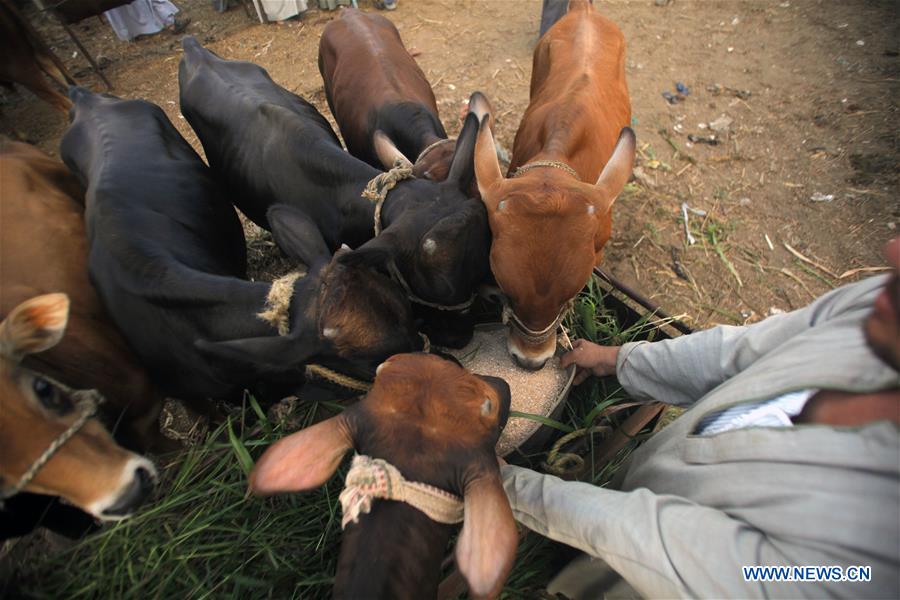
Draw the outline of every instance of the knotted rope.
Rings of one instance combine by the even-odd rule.
[[[395,187],[401,180],[414,178],[412,164],[404,158],[398,158],[391,169],[386,172],[380,173],[368,182],[361,196],[375,203],[374,220],[374,231],[376,238],[381,232],[381,213],[383,205],[389,191]]]
[[[275,327],[280,335],[285,336],[290,332],[289,311],[294,288],[294,284],[301,275],[299,271],[294,271],[274,280],[266,297],[266,306],[264,310],[258,313],[257,317]]]
[[[508,302],[504,300],[501,316],[501,320],[503,324],[511,323],[527,341],[533,344],[538,344],[542,343],[551,337],[556,331],[568,312],[574,306],[574,298],[563,305],[555,320],[545,328],[541,330],[532,330],[519,319]]]
[[[371,383],[353,378],[323,366],[315,364],[308,364],[305,368],[306,377],[316,377],[355,391],[367,392],[373,387]]]
[[[404,502],[423,512],[432,520],[442,523],[453,524],[461,522],[464,517],[464,504],[461,498],[431,485],[405,480],[397,468],[382,459],[376,459],[363,455],[355,455],[345,481],[345,487],[339,497],[342,507],[342,529],[350,522],[357,523],[361,513],[369,513],[374,499],[392,500]]]
[[[41,376],[53,385],[68,395],[81,408],[81,412],[74,422],[48,446],[46,450],[37,458],[20,478],[15,485],[0,491],[0,508],[2,508],[3,500],[11,497],[22,491],[34,478],[37,474],[61,448],[67,442],[96,414],[98,407],[104,400],[103,396],[95,389],[83,390],[76,391],[46,376]]]
[[[511,177],[516,178],[528,171],[537,168],[543,168],[547,167],[560,169],[567,172],[578,180],[581,181],[581,180],[576,171],[570,166],[560,161],[544,160],[532,162],[517,168]]]
[[[375,202],[374,221],[374,233],[376,237],[382,233],[381,216],[382,208],[389,191],[404,179],[414,178],[412,164],[402,158],[398,158],[391,170],[378,175],[368,182],[361,196]],[[411,302],[444,311],[460,311],[469,308],[477,297],[474,293],[469,299],[461,303],[453,305],[446,305],[427,301],[414,294],[405,279],[391,259],[386,266],[393,280],[403,288]],[[430,149],[430,145],[420,156]]]
[[[305,373],[307,377],[315,377],[355,391],[368,392],[372,387],[372,383],[370,382],[354,378],[323,366],[315,364],[308,364],[305,368]],[[423,352],[429,353],[431,348],[430,340],[424,333],[418,332],[419,336],[423,339]]]
[[[548,453],[546,461],[541,466],[546,472],[560,477],[573,476],[581,472],[584,467],[584,459],[576,453],[561,452],[562,446],[578,438],[596,433],[609,434],[612,430],[611,426],[599,425],[573,431],[563,436],[556,441]]]

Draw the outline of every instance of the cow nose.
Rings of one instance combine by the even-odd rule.
[[[144,466],[139,466],[134,472],[134,476],[125,489],[111,506],[102,511],[103,516],[112,517],[121,517],[128,516],[149,498],[155,487],[156,479],[155,474],[149,469]]]
[[[517,353],[511,353],[515,363],[520,367],[530,371],[538,371],[545,365],[548,359],[544,358],[533,359],[521,356]]]

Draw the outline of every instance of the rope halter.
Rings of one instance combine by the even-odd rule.
[[[402,180],[414,178],[412,164],[404,158],[399,158],[394,162],[394,166],[389,171],[380,173],[370,180],[361,194],[362,197],[375,203],[374,220],[374,233],[376,237],[382,232],[381,215],[382,209],[388,193]]]
[[[382,231],[381,212],[388,193],[392,189],[402,180],[414,178],[412,165],[405,158],[398,158],[391,170],[378,174],[368,182],[361,196],[375,203],[374,217],[374,234],[376,238]],[[432,302],[424,299],[415,294],[400,272],[393,260],[389,260],[387,266],[391,278],[403,288],[409,300],[413,303],[444,311],[462,311],[468,309],[473,303],[476,297],[474,293],[466,301],[452,305],[448,305]],[[432,144],[421,153],[419,159],[423,155],[436,144]],[[449,140],[442,140],[437,143],[442,143]]]
[[[436,148],[443,145],[452,143],[455,144],[457,140],[454,138],[446,138],[437,141],[431,144],[421,151],[415,160],[415,164],[417,164],[430,152]]]
[[[362,455],[355,455],[345,481],[345,486],[339,497],[342,508],[342,530],[349,522],[357,523],[361,513],[370,513],[374,499],[380,499],[404,502],[419,510],[436,522],[450,524],[462,522],[464,517],[464,501],[455,495],[433,486],[418,482],[411,482],[404,479],[398,469],[384,460]]]
[[[515,172],[513,173],[512,178],[516,178],[530,170],[538,168],[556,168],[565,171],[580,181],[581,180],[576,171],[570,166],[563,162],[550,160],[540,160],[529,163],[517,168]]]
[[[42,375],[42,377],[72,399],[80,410],[80,414],[75,420],[64,432],[54,439],[44,451],[29,467],[14,485],[5,489],[0,489],[0,508],[2,508],[3,501],[21,492],[34,478],[37,474],[63,446],[67,442],[84,427],[87,422],[97,414],[98,406],[104,402],[104,398],[97,389],[75,390],[48,377]]]
[[[556,332],[568,311],[574,306],[574,298],[565,303],[552,323],[543,329],[539,330],[534,330],[530,328],[517,316],[504,296],[501,318],[503,324],[510,323],[520,334],[528,342],[535,345],[543,343],[552,336]]]

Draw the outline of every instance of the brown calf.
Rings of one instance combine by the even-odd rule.
[[[492,597],[499,592],[511,567],[517,544],[517,535],[511,511],[501,481],[494,448],[509,411],[509,387],[500,379],[472,375],[456,364],[432,355],[406,354],[393,356],[380,366],[371,392],[362,400],[339,415],[284,438],[268,449],[251,474],[250,489],[258,494],[308,490],[320,486],[332,476],[347,450],[389,461],[409,481],[421,482],[464,498],[464,524],[456,548],[456,561],[474,597]],[[453,527],[435,522],[411,505],[391,500],[375,500],[370,511],[346,528],[337,569],[334,594],[338,598],[429,598],[436,594],[442,558]]]
[[[323,78],[327,101],[350,153],[376,167],[390,169],[397,158],[402,157],[414,165],[414,176],[442,182],[447,178],[456,147],[455,140],[449,139],[440,121],[433,91],[424,74],[403,44],[398,31],[391,21],[379,15],[345,8],[338,18],[330,22],[322,32],[319,50],[319,68]],[[469,109],[481,118],[491,110],[485,96],[475,93]]]
[[[87,246],[84,222],[84,190],[65,165],[26,143],[0,144],[0,181],[3,185],[0,206],[0,316],[6,316],[17,305],[34,296],[59,291],[66,293],[72,302],[68,328],[69,333],[61,343],[46,352],[25,359],[25,366],[47,374],[74,388],[97,388],[107,399],[106,412],[118,419],[122,415],[117,437],[129,447],[142,450],[161,440],[156,421],[164,399],[134,357],[108,316],[87,276]]]
[[[508,179],[503,178],[494,148],[490,123],[483,122],[476,147],[475,168],[479,190],[487,208],[493,238],[490,261],[493,274],[509,304],[507,313],[511,326],[508,347],[516,361],[525,368],[540,369],[556,348],[556,329],[569,302],[588,281],[593,267],[601,262],[603,248],[611,234],[611,206],[631,174],[635,143],[633,133],[627,126],[631,119],[630,102],[625,80],[625,51],[623,35],[616,25],[596,13],[586,0],[571,0],[568,13],[542,37],[535,49],[529,104],[516,135]]]
[[[69,301],[66,295],[57,293],[39,296],[16,306],[0,324],[0,457],[0,499],[21,490],[60,497],[100,519],[111,520],[126,517],[149,495],[156,477],[156,470],[149,461],[118,446],[103,426],[93,418],[84,421],[82,415],[86,408],[75,401],[70,391],[19,364],[23,357],[52,348],[63,336],[68,315]],[[74,433],[53,454],[52,447],[70,433]],[[50,459],[41,467],[40,462],[48,454]]]
[[[50,82],[44,78],[44,73],[65,88],[70,84],[75,84],[62,67],[59,61],[40,39],[10,0],[0,0],[0,83],[9,84],[18,83],[24,86],[37,96],[66,114],[71,106],[69,99],[54,88]]]

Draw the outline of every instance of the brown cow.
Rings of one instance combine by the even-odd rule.
[[[0,500],[21,491],[59,496],[99,519],[110,520],[126,517],[149,496],[156,478],[155,468],[149,461],[118,446],[103,426],[94,418],[87,418],[89,408],[71,391],[20,364],[22,357],[52,348],[62,338],[68,317],[69,301],[65,294],[56,293],[35,297],[15,307],[0,324],[0,461]],[[54,453],[52,447],[64,440]],[[48,455],[49,459],[41,466],[42,458]]]
[[[3,186],[0,203],[0,316],[9,314],[15,306],[34,296],[57,291],[67,293],[72,303],[67,336],[57,347],[26,359],[25,364],[75,388],[97,388],[108,400],[105,412],[116,418],[124,412],[117,433],[118,438],[129,447],[142,450],[156,443],[163,443],[156,421],[165,398],[151,383],[108,316],[87,276],[87,246],[84,222],[84,190],[71,172],[59,161],[26,144],[8,143],[0,145],[0,180]]]
[[[52,84],[43,77],[44,73],[65,88],[75,82],[64,70],[58,60],[40,39],[24,18],[9,0],[0,0],[0,83],[7,85],[18,83],[24,86],[37,96],[66,114],[71,106],[69,99],[54,88]]]
[[[414,164],[414,176],[442,182],[447,178],[456,147],[456,140],[449,139],[440,121],[433,91],[425,75],[405,47],[394,24],[382,16],[353,9],[344,9],[338,18],[328,23],[322,33],[319,49],[319,69],[323,78],[327,101],[350,153],[376,167],[390,169],[399,156]],[[470,101],[469,110],[481,118],[492,110],[484,95],[476,92]]]
[[[347,450],[386,461],[395,466],[407,481],[420,482],[464,498],[464,523],[456,548],[456,564],[467,580],[472,597],[490,597],[499,593],[511,566],[518,542],[515,524],[501,481],[494,448],[509,411],[510,389],[503,380],[471,374],[458,365],[433,355],[405,354],[393,356],[379,366],[373,388],[366,397],[337,416],[282,439],[267,450],[250,475],[250,489],[258,495],[318,488],[334,474]],[[437,523],[420,510],[400,501],[376,499],[357,521],[347,522],[335,578],[335,598],[428,598],[436,595],[442,560],[453,526]]]
[[[475,163],[478,186],[486,206],[493,237],[490,260],[493,274],[508,303],[505,313],[510,322],[509,351],[522,367],[539,369],[555,351],[557,327],[569,303],[589,279],[593,267],[601,262],[603,248],[611,234],[611,207],[631,174],[635,143],[633,132],[627,126],[631,119],[630,102],[625,80],[625,49],[623,35],[615,24],[596,13],[586,0],[571,0],[568,13],[542,37],[535,49],[529,104],[516,135],[509,174],[512,179],[503,179],[495,152],[490,123],[483,122],[477,141]]]

